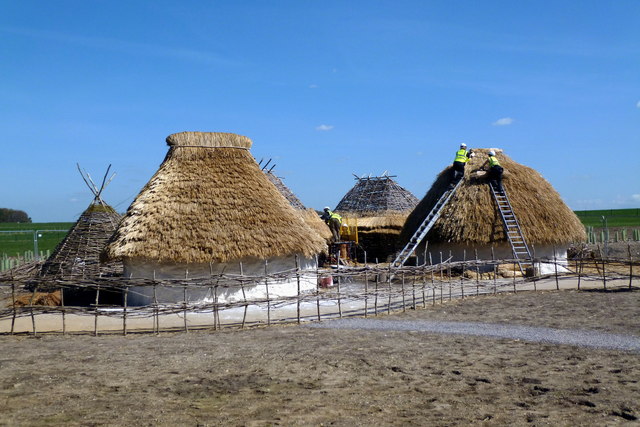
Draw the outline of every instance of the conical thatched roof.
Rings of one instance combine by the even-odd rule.
[[[100,253],[105,247],[109,238],[113,235],[122,217],[117,212],[98,197],[96,197],[89,207],[84,211],[65,237],[58,245],[52,254],[45,262],[40,271],[40,276],[88,277],[97,276],[101,273],[122,271],[121,263],[100,264]]]
[[[250,257],[262,259],[297,254],[311,256],[323,250],[326,243],[317,233],[313,232],[264,174],[250,153],[251,140],[243,136],[227,133],[182,132],[168,136],[169,152],[159,169],[134,200],[104,254],[106,259],[139,258],[160,262],[191,263],[225,262]]]
[[[413,194],[396,183],[391,176],[385,175],[377,177],[356,177],[356,183],[339,202],[334,210],[342,215],[358,219],[358,228],[370,229],[395,228],[400,229],[404,223],[407,215],[418,205],[418,200]]]
[[[314,209],[306,208],[302,202],[298,198],[284,183],[280,177],[276,176],[270,169],[269,171],[265,171],[265,173],[269,179],[297,212],[301,215],[306,224],[313,230],[326,240],[330,239],[332,235],[328,226],[320,218]]]
[[[500,163],[504,167],[503,183],[527,242],[531,244],[565,244],[569,242],[583,241],[586,237],[583,225],[550,184],[537,171],[516,162],[499,150],[495,149]],[[426,237],[429,242],[443,242],[483,245],[506,241],[501,218],[492,197],[486,175],[478,176],[477,172],[486,162],[489,149],[474,149],[476,156],[470,159],[465,168],[464,181],[443,211],[441,216]],[[450,165],[439,174],[431,188],[408,218],[401,234],[401,241],[407,241],[426,217],[441,195],[445,192],[450,181]]]

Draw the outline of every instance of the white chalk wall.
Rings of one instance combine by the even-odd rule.
[[[139,259],[124,259],[124,275],[129,278],[186,279],[209,278],[213,275],[241,275],[240,261],[242,264],[242,275],[260,277],[265,275],[265,260],[251,259],[247,258],[233,263],[196,264],[176,263],[155,263]],[[258,285],[248,285],[244,287],[244,291],[240,288],[230,288],[218,287],[216,291],[209,287],[187,289],[187,301],[193,303],[201,302],[208,303],[212,302],[217,298],[218,303],[225,303],[241,301],[245,299],[250,300],[266,299],[268,286],[269,299],[296,296],[298,291],[298,280],[295,276],[281,279],[271,279],[265,284],[263,279]],[[298,260],[301,271],[300,276],[300,292],[316,289],[317,283],[316,269],[317,265],[315,259],[298,256]],[[154,292],[153,287],[133,287],[128,294],[127,303],[133,306],[150,305],[154,300]],[[274,257],[267,260],[266,271],[269,275],[276,273],[288,271],[295,272],[296,264],[294,255],[289,257]],[[159,303],[177,303],[185,300],[184,289],[180,287],[163,287],[157,286],[155,298]]]

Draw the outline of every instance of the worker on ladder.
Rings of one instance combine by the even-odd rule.
[[[321,217],[329,227],[331,231],[334,243],[340,241],[340,230],[342,223],[342,217],[336,213],[332,212],[329,207],[324,207],[324,212]]]
[[[496,156],[496,152],[493,150],[488,151],[488,165],[489,167],[488,176],[490,183],[496,187],[497,191],[503,192],[502,181],[503,169],[498,160]]]
[[[464,171],[465,165],[469,160],[474,155],[472,150],[467,151],[467,145],[464,143],[460,143],[460,149],[456,153],[453,163],[452,168],[452,173],[450,187],[453,188],[458,181],[464,177]]]

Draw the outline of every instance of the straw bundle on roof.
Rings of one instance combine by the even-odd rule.
[[[225,262],[250,257],[265,259],[270,257],[300,254],[309,257],[323,250],[325,246],[323,239],[311,230],[260,169],[249,151],[251,140],[243,136],[227,133],[184,132],[171,135],[166,140],[170,149],[160,168],[135,199],[103,255],[107,259],[138,258],[161,262],[189,263]]]
[[[554,189],[537,171],[516,162],[500,151],[496,150],[498,158],[505,171],[503,181],[506,190],[527,242],[536,245],[558,245],[578,241],[583,241],[586,237],[583,225]],[[487,181],[487,174],[481,176],[477,172],[486,164],[488,149],[473,149],[476,155],[467,163],[463,182],[427,236],[429,243],[437,242],[458,243],[474,245],[485,245],[506,241],[501,218],[493,200]],[[451,175],[450,165],[440,173],[431,188],[408,218],[402,232],[401,241],[407,241],[426,217],[442,194],[447,190]]]

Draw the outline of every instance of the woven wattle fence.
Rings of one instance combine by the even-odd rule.
[[[350,316],[376,316],[425,307],[454,299],[493,293],[565,289],[637,289],[640,277],[640,260],[633,258],[629,249],[629,258],[623,259],[580,255],[572,260],[536,259],[554,270],[553,274],[522,276],[513,260],[473,260],[453,262],[449,259],[437,264],[396,268],[380,265],[320,269],[314,272],[319,284],[313,289],[302,290],[300,283],[309,272],[296,268],[260,276],[216,275],[203,279],[159,280],[116,277],[52,278],[34,277],[37,265],[23,266],[0,276],[0,334],[74,333],[99,334],[155,333],[201,329],[243,328],[251,326],[319,321]],[[69,306],[63,301],[67,290],[87,289],[95,294],[95,300],[85,306]],[[285,279],[298,283],[297,295],[275,298],[271,284]],[[160,304],[155,297],[157,290],[171,287],[183,295],[182,301]],[[146,295],[155,295],[149,305],[132,307],[126,303],[137,289],[151,289]],[[44,301],[41,289],[57,289],[59,301],[55,306],[39,305]],[[240,291],[244,297],[225,302],[220,296],[229,290]],[[267,290],[261,296],[250,298],[248,290],[259,286]],[[119,294],[122,304],[105,304],[105,296]],[[190,301],[189,294],[207,295],[198,301]],[[329,276],[334,286],[324,287]]]

